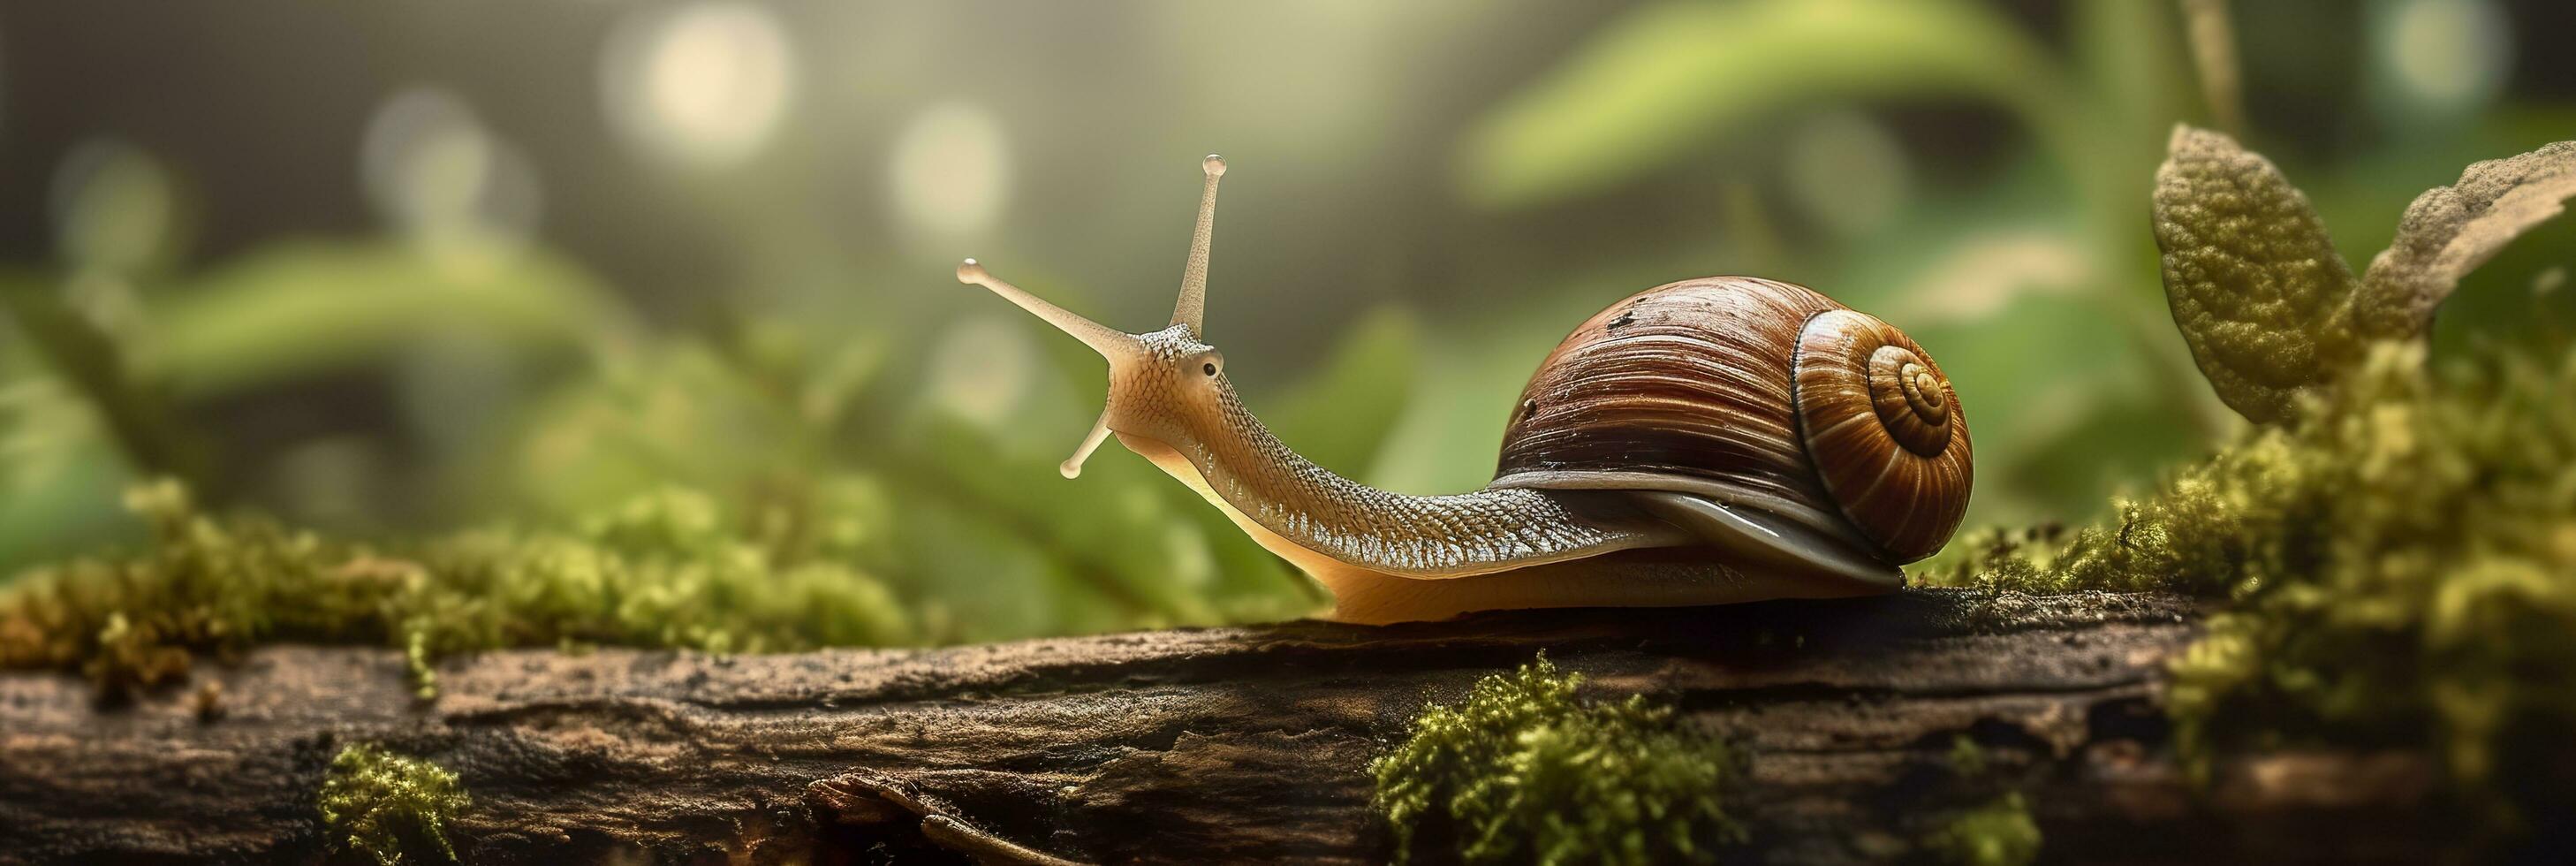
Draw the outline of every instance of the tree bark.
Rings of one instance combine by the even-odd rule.
[[[0,861],[308,861],[337,856],[316,815],[315,796],[328,761],[346,744],[370,740],[456,770],[474,800],[450,833],[467,862],[714,861],[1383,861],[1391,853],[1363,765],[1397,740],[1426,701],[1456,701],[1476,678],[1520,665],[1542,650],[1602,699],[1647,692],[1741,747],[1748,770],[1725,794],[1753,832],[1741,860],[1814,863],[1911,859],[1959,813],[2018,790],[2044,834],[2047,859],[2095,862],[2416,859],[2441,840],[2422,812],[2433,774],[2420,756],[2310,753],[2237,758],[2198,788],[2177,768],[2156,694],[2163,665],[2195,637],[2196,605],[2174,597],[2101,594],[2032,597],[1917,589],[1884,598],[1689,609],[1514,612],[1435,624],[1365,627],[1312,622],[1094,636],[945,649],[722,657],[675,651],[497,651],[442,664],[436,700],[412,697],[398,651],[280,646],[198,668],[195,683],[107,706],[77,677],[23,672],[0,675]],[[1962,737],[1983,747],[1985,769],[1962,773],[1949,757]],[[218,716],[200,713],[206,683],[220,683]]]

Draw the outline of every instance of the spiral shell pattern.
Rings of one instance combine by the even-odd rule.
[[[1937,550],[1960,523],[1970,491],[1966,425],[1946,378],[1920,347],[1890,326],[1800,285],[1745,277],[1713,277],[1658,286],[1613,304],[1576,328],[1539,366],[1510,415],[1494,485],[1502,487],[1670,491],[1706,495],[1732,506],[1760,508],[1803,526],[1828,528],[1893,564],[1914,561]]]
[[[1901,563],[1928,556],[1948,540],[1964,515],[1972,473],[1966,424],[1948,380],[1922,349],[1902,332],[1867,314],[1844,309],[1824,312],[1809,319],[1801,331],[1795,355],[1794,394],[1800,437],[1829,494],[1852,524]]]

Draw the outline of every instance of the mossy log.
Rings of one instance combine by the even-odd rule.
[[[496,651],[440,665],[441,695],[423,702],[408,687],[399,651],[281,646],[198,667],[193,683],[107,704],[78,677],[23,672],[0,675],[0,862],[310,861],[340,856],[316,815],[316,791],[335,752],[355,741],[427,758],[456,772],[473,800],[449,832],[469,863],[711,861],[1383,861],[1390,853],[1364,768],[1427,702],[1456,700],[1475,679],[1547,655],[1601,698],[1646,692],[1735,744],[1748,763],[1726,799],[1752,832],[1742,860],[1835,863],[1917,858],[1959,816],[2018,790],[2045,838],[2045,859],[2096,862],[2416,859],[2441,833],[2419,807],[2433,782],[2429,762],[2408,755],[2282,754],[2224,761],[2201,788],[2176,764],[2156,695],[2162,666],[2195,637],[2198,607],[2179,597],[2101,594],[2032,597],[1919,589],[1884,598],[1703,609],[1529,612],[1383,629],[1311,622],[1095,636],[944,649],[721,657],[673,651]]]

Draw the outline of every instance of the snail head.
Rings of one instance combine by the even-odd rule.
[[[1084,462],[1112,432],[1155,439],[1170,445],[1188,445],[1195,423],[1218,415],[1232,394],[1222,376],[1224,358],[1202,340],[1205,292],[1216,192],[1227,165],[1220,156],[1212,154],[1203,161],[1204,185],[1178,302],[1168,328],[1136,335],[1108,327],[1048,302],[993,276],[973,258],[965,259],[956,271],[960,283],[981,285],[1077,339],[1103,356],[1110,365],[1110,385],[1103,413],[1074,452],[1059,468],[1066,479],[1078,476]]]

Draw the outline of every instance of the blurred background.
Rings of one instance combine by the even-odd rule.
[[[1979,468],[1970,525],[2084,520],[2234,431],[2172,331],[2146,220],[2150,174],[2178,120],[2234,131],[2308,191],[2356,265],[2385,245],[2405,203],[2470,163],[2576,137],[2576,6],[2551,0],[2372,0],[2368,2],[1771,0],[1706,3],[753,3],[728,0],[325,4],[247,0],[217,4],[0,2],[0,571],[139,542],[119,493],[138,480],[175,475],[208,503],[363,538],[398,538],[479,525],[576,521],[676,490],[714,504],[728,525],[872,572],[942,641],[1300,615],[1322,597],[1178,484],[1114,447],[1074,482],[1054,472],[1101,405],[1103,365],[1085,349],[950,274],[961,256],[1111,326],[1149,330],[1169,318],[1205,152],[1228,156],[1207,326],[1254,411],[1319,464],[1399,492],[1460,492],[1488,479],[1509,405],[1539,358],[1571,327],[1620,296],[1679,278],[1738,272],[1802,282],[1905,327],[1945,365],[1973,419]],[[2564,338],[2576,231],[2563,219],[2519,241],[2446,306],[2436,354],[2483,342]]]

